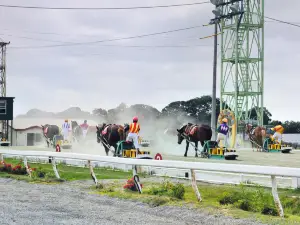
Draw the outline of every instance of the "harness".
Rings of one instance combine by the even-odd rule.
[[[194,135],[194,134],[196,130],[198,125],[191,125],[190,127],[186,127],[185,132],[186,135]]]

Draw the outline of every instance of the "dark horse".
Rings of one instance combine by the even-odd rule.
[[[59,127],[56,125],[52,125],[46,124],[45,126],[41,125],[44,137],[46,138],[46,142],[48,147],[50,147],[51,142],[52,144],[53,138],[55,135],[59,135],[60,134]]]
[[[105,150],[107,157],[111,146],[113,146],[116,153],[117,147],[117,143],[122,140],[125,140],[125,131],[123,126],[114,124],[110,124],[106,125],[104,122],[100,127],[96,126],[97,130],[96,132],[97,134],[97,142],[100,143],[100,141],[103,145],[105,149]]]
[[[73,140],[78,141],[76,142],[80,142],[83,138],[83,132],[81,127],[79,126],[81,125],[78,125],[77,121],[71,121],[72,132]]]
[[[249,137],[249,139],[252,145],[252,147],[253,149],[255,145],[257,150],[257,151],[262,150],[263,146],[264,139],[267,137],[268,137],[272,136],[266,132],[266,128],[265,128],[261,126],[254,127],[250,124],[246,124],[245,131],[246,129],[246,133]]]
[[[178,144],[181,144],[184,139],[186,139],[186,150],[184,156],[185,157],[187,157],[187,154],[189,146],[189,142],[193,142],[195,145],[195,157],[198,157],[198,152],[197,154],[198,146],[198,142],[200,141],[202,148],[204,145],[205,141],[211,140],[212,136],[212,130],[210,126],[201,124],[202,125],[194,125],[190,123],[184,125],[179,129],[177,129],[178,135],[177,133],[178,139]]]

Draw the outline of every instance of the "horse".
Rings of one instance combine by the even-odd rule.
[[[97,143],[102,143],[105,149],[106,154],[108,157],[110,146],[113,146],[116,153],[117,147],[117,143],[122,140],[125,140],[126,136],[125,135],[124,127],[120,125],[112,124],[106,124],[104,123],[100,126],[96,126],[97,129],[96,134],[97,132]]]
[[[251,124],[246,124],[245,131],[246,129],[246,133],[249,137],[249,139],[252,145],[252,148],[254,148],[254,144],[256,146],[257,150],[258,151],[263,149],[263,143],[265,138],[271,136],[271,134],[267,134],[266,128],[262,127],[263,126],[258,126],[254,128]],[[254,149],[253,150],[254,152]]]
[[[130,126],[128,123],[124,123],[124,130],[125,140],[129,132]]]
[[[41,125],[44,137],[45,137],[48,148],[50,147],[50,143],[52,142],[53,138],[55,135],[59,135],[60,133],[59,127],[56,125],[52,125],[46,124],[45,126]]]
[[[75,141],[80,142],[83,138],[83,133],[82,129],[80,125],[78,125],[77,121],[71,121],[72,132],[73,140],[77,140]]]
[[[178,139],[178,144],[181,144],[184,139],[186,139],[186,150],[184,156],[185,157],[187,157],[188,147],[189,149],[189,143],[192,142],[195,144],[195,157],[199,157],[197,152],[198,148],[198,142],[200,141],[202,148],[204,145],[205,141],[211,140],[212,136],[212,130],[210,126],[202,124],[198,125],[197,124],[195,125],[191,123],[189,123],[184,125],[179,129],[177,129],[178,135],[177,133]]]

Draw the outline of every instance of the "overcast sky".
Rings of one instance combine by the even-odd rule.
[[[63,110],[71,106],[77,106],[89,111],[97,107],[112,108],[123,102],[130,104],[142,103],[152,105],[160,110],[172,101],[185,100],[204,95],[211,94],[212,80],[213,39],[200,40],[198,38],[213,34],[213,27],[209,26],[200,28],[143,38],[68,47],[25,49],[19,47],[59,45],[63,42],[85,42],[146,34],[206,24],[212,17],[213,6],[209,4],[171,8],[152,9],[87,11],[73,10],[45,10],[0,8],[1,39],[11,42],[7,51],[7,95],[16,97],[15,104],[15,115],[27,112],[31,107],[54,112]],[[300,107],[297,100],[300,80],[299,76],[300,46],[300,28],[278,23],[268,22],[265,27],[265,105],[273,115],[273,119],[288,120],[300,120]],[[170,0],[122,0],[84,0],[42,1],[34,0],[20,1],[2,0],[0,4],[46,6],[51,7],[121,7],[191,3],[196,1]],[[287,0],[285,4],[278,0],[265,0],[265,15],[291,22],[300,22],[299,15],[300,0]],[[120,45],[133,46],[147,46],[178,45],[199,46],[188,48],[156,48],[120,47]]]

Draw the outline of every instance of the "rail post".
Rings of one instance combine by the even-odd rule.
[[[139,177],[137,173],[137,166],[135,165],[133,165],[133,177],[135,185],[140,194],[142,193],[142,186],[141,188]]]
[[[296,178],[292,178],[292,187],[295,189],[299,189],[300,187],[300,178],[294,177]]]
[[[88,160],[88,164],[90,171],[91,176],[97,187],[98,184],[98,181],[94,172],[93,167],[90,160]]]
[[[201,195],[198,189],[196,181],[195,172],[192,168],[191,170],[191,179],[192,187],[196,195],[198,201],[201,202],[202,200]]]
[[[278,213],[280,217],[284,217],[284,213],[280,200],[277,190],[277,185],[276,178],[273,174],[271,177],[272,183],[272,194],[274,199],[275,205],[278,211]]]
[[[53,156],[51,160],[53,170],[57,179],[60,179],[60,176],[58,172],[56,164],[55,159]]]
[[[24,160],[24,165],[26,169],[26,171],[30,178],[31,176],[31,171],[28,166],[27,158],[25,155]]]

